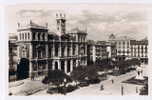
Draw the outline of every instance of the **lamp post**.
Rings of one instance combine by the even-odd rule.
[[[121,94],[123,97],[124,93],[124,88],[122,84],[121,85]]]
[[[67,81],[65,77],[63,81],[64,81],[64,95],[66,95],[66,83]]]

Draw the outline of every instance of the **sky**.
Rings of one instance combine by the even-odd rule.
[[[17,33],[17,23],[19,22],[23,25],[27,23],[31,20],[36,23],[40,25],[46,25],[46,23],[48,23],[48,27],[50,32],[55,32],[56,30],[56,13],[61,12],[66,14],[66,28],[67,32],[74,28],[80,27],[83,30],[87,30],[88,35],[88,39],[97,40],[107,40],[109,35],[111,34],[115,34],[117,36],[127,36],[136,39],[142,39],[146,37],[148,33],[148,11],[149,5],[139,4],[95,4],[91,3],[93,4],[28,4],[24,4],[7,6],[6,9],[5,15],[6,27],[6,32],[9,33]]]

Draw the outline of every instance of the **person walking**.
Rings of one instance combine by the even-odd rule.
[[[114,81],[114,80],[112,79],[111,81],[113,85]]]

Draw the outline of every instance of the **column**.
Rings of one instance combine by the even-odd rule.
[[[17,48],[17,52],[18,62],[19,64],[20,58],[20,46],[18,44]]]
[[[85,42],[85,55],[87,55],[87,44]]]
[[[30,60],[29,65],[29,77],[33,76],[32,75],[33,70],[32,66],[32,62]]]
[[[61,62],[62,61],[58,60],[58,70],[61,70]]]
[[[73,59],[71,59],[70,64],[70,72],[74,71],[73,70]]]
[[[69,45],[65,44],[65,46],[64,50],[65,48],[64,53],[65,58],[67,55],[67,46]]]
[[[52,70],[56,69],[55,68],[55,61],[53,59],[52,64]]]
[[[96,50],[94,49],[96,49],[95,46],[96,45],[93,45],[92,50],[93,61],[95,64],[96,58]]]
[[[32,59],[33,57],[33,48],[31,43],[29,46],[29,58]]]
[[[48,72],[48,44],[46,44],[46,48],[45,46],[46,52],[45,51],[46,54],[46,75]]]
[[[79,65],[79,60],[78,62],[79,59],[77,57],[76,63],[76,67],[80,66]]]
[[[31,77],[33,70],[33,69],[32,66],[33,68],[31,60],[33,57],[33,48],[31,44],[29,46],[29,76]]]
[[[63,72],[67,73],[67,60],[65,60],[64,63],[65,64],[64,67],[65,71]]]
[[[78,46],[80,45],[76,44],[76,54],[78,57]]]

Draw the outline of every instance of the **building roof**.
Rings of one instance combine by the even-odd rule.
[[[134,38],[127,36],[117,36],[113,34],[112,34],[109,36],[109,40],[136,40]]]
[[[90,44],[95,44],[95,41],[93,40],[87,40],[87,43]]]
[[[17,41],[17,35],[16,35],[13,33],[14,34],[10,33],[9,34],[9,40],[12,41]]]
[[[69,33],[73,33],[82,34],[86,34],[88,33],[84,30],[81,30],[81,29],[77,27],[78,28],[75,28],[71,29]]]
[[[140,41],[135,40],[131,40],[130,43],[132,45],[148,45],[148,40],[138,40]]]
[[[18,29],[26,29],[30,28],[39,29],[47,29],[47,25],[45,26],[39,25],[35,23],[31,20],[30,21],[28,24],[21,25],[23,24],[19,23],[18,24]]]
[[[112,40],[116,38],[114,34],[110,34],[109,39]]]

